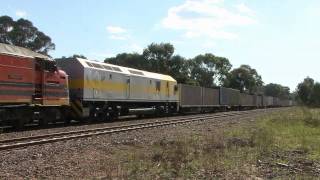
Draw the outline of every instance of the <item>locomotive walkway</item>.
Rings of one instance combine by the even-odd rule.
[[[142,123],[135,123],[127,125],[106,127],[102,128],[98,128],[83,130],[72,131],[55,133],[30,136],[8,139],[0,141],[0,151],[9,150],[31,146],[44,144],[75,139],[84,138],[101,135],[119,133],[151,128],[163,127],[167,126],[176,125],[180,125],[195,122],[210,120],[221,118],[230,117],[234,117],[234,118],[242,116],[250,117],[258,114],[270,113],[270,110],[258,109],[259,110],[241,111],[236,111],[220,113],[212,114],[192,115],[194,116],[178,117],[179,118],[171,117],[166,120],[157,121]],[[271,111],[278,110],[276,109],[272,109]]]

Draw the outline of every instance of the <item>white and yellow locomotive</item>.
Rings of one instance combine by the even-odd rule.
[[[73,111],[73,116],[80,118],[91,117],[105,117],[109,118],[115,116],[128,114],[130,109],[147,109],[155,111],[159,113],[176,111],[178,107],[178,88],[176,80],[171,77],[171,76],[134,69],[80,58],[69,58],[65,59],[57,59],[57,63],[69,76],[69,86],[71,103]]]

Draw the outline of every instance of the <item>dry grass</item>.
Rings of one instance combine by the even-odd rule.
[[[150,147],[143,147],[131,146],[126,150],[117,152],[114,156],[124,162],[119,164],[116,177],[135,179],[203,179],[214,178],[243,179],[259,177],[274,178],[276,177],[283,178],[289,177],[294,178],[302,178],[316,177],[317,173],[315,170],[319,164],[315,163],[320,160],[320,110],[316,109],[296,108],[286,112],[272,114],[261,118],[252,124],[245,123],[234,126],[227,129],[217,129],[213,132],[207,133],[195,134],[188,136],[181,135],[174,140],[169,140],[163,139],[155,143]],[[289,167],[278,167],[277,163],[287,164]]]

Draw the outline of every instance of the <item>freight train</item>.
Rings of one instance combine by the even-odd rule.
[[[142,115],[147,113],[156,114],[166,114],[186,112],[211,112],[232,109],[248,109],[287,106],[292,106],[293,101],[260,95],[251,95],[242,93],[238,90],[222,87],[210,88],[180,84],[171,76],[134,69],[90,60],[79,58],[65,58],[54,60],[48,57],[25,48],[0,43],[0,123],[12,125],[17,128],[21,128],[28,123],[37,122],[41,125],[45,125],[51,122],[63,121],[67,123],[71,120],[93,120],[97,119],[110,120],[124,115],[133,114]]]

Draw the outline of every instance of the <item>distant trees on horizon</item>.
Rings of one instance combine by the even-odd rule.
[[[248,65],[243,65],[232,69],[232,65],[228,58],[217,56],[211,53],[207,53],[198,55],[193,58],[188,59],[179,55],[174,54],[175,50],[174,46],[169,43],[152,43],[145,48],[142,54],[136,53],[121,53],[113,57],[103,60],[108,63],[154,72],[171,75],[180,83],[209,87],[222,86],[238,89],[243,92],[262,94],[283,98],[293,98],[289,88],[278,84],[269,84],[265,85],[260,74],[255,69]],[[23,19],[19,19],[15,21],[10,16],[0,16],[0,42],[28,48],[36,52],[48,55],[48,52],[55,49],[55,44],[52,42],[51,38],[36,28],[29,20]],[[306,82],[299,84],[297,93],[302,102],[308,102],[316,96],[317,89],[320,89],[320,83],[312,83],[307,78]],[[74,55],[70,57],[77,57],[86,58],[84,55]],[[313,103],[320,103],[316,99]]]

